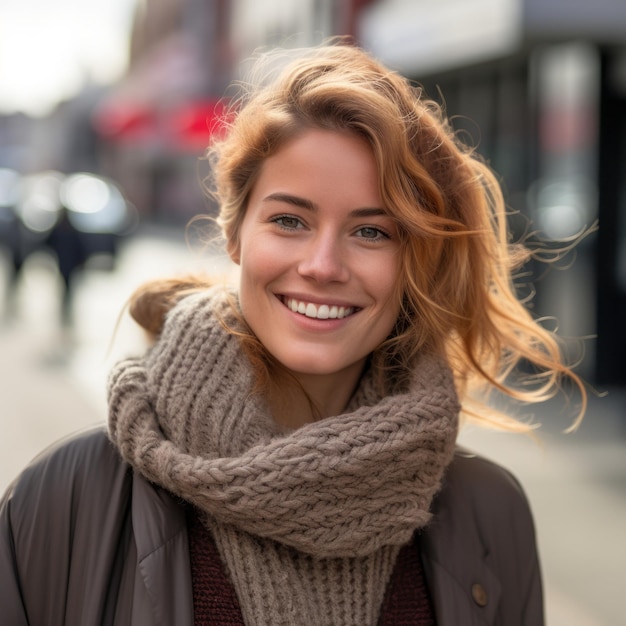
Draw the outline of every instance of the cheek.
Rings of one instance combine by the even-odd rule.
[[[288,269],[287,254],[277,254],[276,242],[271,242],[271,238],[265,237],[261,234],[248,238],[242,238],[242,242],[239,255],[240,275],[240,299],[245,300],[250,300],[255,297],[261,297],[262,293],[270,288],[271,284],[285,274]]]
[[[392,308],[395,308],[399,302],[398,294],[402,291],[399,287],[400,275],[400,255],[395,253],[388,256],[388,257],[378,262],[370,268],[370,273],[372,277],[372,283],[375,283],[381,299],[385,299]]]
[[[387,314],[386,316],[390,332],[399,317],[401,308],[402,296],[404,290],[400,275],[400,262],[398,256],[394,256],[387,264],[381,264],[381,270],[377,276],[381,289],[381,298],[387,303]]]

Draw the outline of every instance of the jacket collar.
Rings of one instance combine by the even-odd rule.
[[[459,472],[454,470],[458,456],[448,469],[443,488],[433,503],[433,517],[430,523],[419,535],[420,547],[429,590],[433,603],[438,626],[489,626],[495,624],[501,593],[501,584],[488,562],[489,554],[480,536],[479,527],[471,507],[471,498],[467,497],[462,485],[455,485]],[[457,449],[457,455],[464,453]]]
[[[132,523],[137,552],[138,574],[144,585],[135,584],[135,605],[145,605],[147,601],[152,606],[156,625],[168,626],[172,624],[179,626],[193,626],[193,598],[185,508],[168,493],[162,489],[155,487],[136,474],[133,479]]]

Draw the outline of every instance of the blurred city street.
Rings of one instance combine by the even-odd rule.
[[[27,262],[11,302],[6,297],[0,304],[4,320],[0,328],[0,390],[2,401],[0,452],[0,492],[4,490],[21,468],[48,444],[75,431],[105,421],[105,384],[108,367],[119,357],[142,350],[144,338],[127,316],[119,318],[127,298],[133,289],[146,279],[199,270],[229,275],[231,268],[223,257],[192,253],[184,243],[182,231],[143,229],[121,246],[115,267],[109,270],[95,263],[77,280],[72,309],[74,325],[62,329],[59,324],[59,278],[50,260],[39,254]],[[623,389],[614,389],[604,398],[592,398],[588,417],[576,434],[560,434],[568,424],[559,407],[550,406],[536,415],[543,424],[540,444],[524,437],[470,429],[462,433],[461,443],[509,467],[523,483],[535,515],[544,571],[548,624],[555,626],[617,626],[624,623],[626,570],[626,395]],[[6,271],[0,273],[3,289],[8,281]]]
[[[224,130],[224,114],[239,100],[227,85],[241,80],[251,55],[263,48],[311,46],[336,35],[345,36],[408,78],[443,109],[456,136],[483,157],[503,183],[513,240],[527,242],[535,253],[515,281],[534,316],[557,326],[582,376],[603,382],[591,397],[586,419],[575,433],[564,434],[576,409],[559,397],[533,411],[542,425],[535,438],[465,427],[459,443],[511,469],[526,491],[535,517],[543,572],[548,626],[626,626],[626,194],[626,3],[610,0],[445,0],[431,3],[406,0],[111,0],[105,3],[33,0],[0,4],[0,262],[0,495],[29,461],[54,441],[106,420],[106,380],[113,362],[145,350],[145,337],[124,309],[133,290],[146,280],[200,271],[232,279],[235,268],[214,245],[198,252],[186,245],[183,225],[201,210],[216,211],[200,183],[211,173],[205,147]],[[600,227],[567,254],[560,252],[596,222]]]

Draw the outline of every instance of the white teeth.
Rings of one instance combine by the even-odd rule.
[[[342,319],[350,315],[354,312],[354,308],[334,305],[329,305],[323,304],[318,306],[314,304],[296,300],[291,298],[286,301],[287,306],[291,311],[296,312],[311,318],[322,319]]]
[[[321,305],[318,309],[317,313],[317,317],[320,319],[329,319],[330,309],[328,305]]]

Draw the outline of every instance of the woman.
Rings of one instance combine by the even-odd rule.
[[[508,472],[455,446],[460,411],[469,418],[521,431],[529,427],[475,404],[492,387],[524,401],[541,401],[554,394],[563,375],[583,389],[577,377],[560,362],[556,338],[534,322],[515,296],[510,272],[526,258],[525,250],[508,246],[502,194],[491,171],[457,140],[438,107],[407,82],[358,49],[340,42],[303,51],[287,64],[279,54],[266,57],[264,80],[242,97],[224,135],[209,150],[226,249],[241,271],[237,290],[196,279],[155,282],[137,291],[131,302],[131,314],[156,340],[144,356],[125,360],[114,369],[109,383],[109,433],[90,432],[50,450],[26,469],[4,497],[1,514],[0,605],[9,624],[405,624],[537,626],[543,622],[541,582],[531,514],[520,486]],[[534,375],[515,386],[516,364],[535,365]]]

